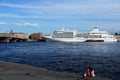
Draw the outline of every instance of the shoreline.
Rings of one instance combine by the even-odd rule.
[[[31,66],[23,64],[14,63],[10,62],[0,61],[0,80],[84,80],[82,77],[82,75],[78,75],[73,73],[61,72],[54,71],[48,70],[44,68],[34,67],[36,66]],[[94,78],[87,78],[87,80],[112,80],[110,79],[96,77]]]

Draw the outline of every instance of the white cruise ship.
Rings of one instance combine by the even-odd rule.
[[[48,36],[44,36],[44,38],[48,41],[53,41],[66,42],[85,42],[87,39],[87,35],[86,34],[82,34],[79,32],[75,30],[65,30],[64,28],[61,30],[55,31],[54,33]]]
[[[107,31],[100,31],[96,26],[95,29],[94,29],[88,33],[88,37],[87,42],[116,42],[117,40],[114,35],[109,34]]]
[[[50,41],[65,42],[116,42],[117,40],[114,35],[110,35],[108,32],[104,31],[98,31],[100,30],[95,27],[96,28],[91,31],[87,33],[81,33],[75,30],[69,30],[61,29],[63,30],[54,31],[54,33],[48,36],[42,36],[46,39],[44,40]]]

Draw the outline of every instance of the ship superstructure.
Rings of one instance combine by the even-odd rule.
[[[109,34],[107,31],[100,31],[96,26],[93,30],[88,33],[88,40],[86,41],[89,41],[98,42],[96,41],[100,42],[98,41],[103,42],[110,42],[117,41],[117,40],[114,35]]]

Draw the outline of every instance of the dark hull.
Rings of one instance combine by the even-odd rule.
[[[104,42],[104,40],[86,40],[86,42]]]

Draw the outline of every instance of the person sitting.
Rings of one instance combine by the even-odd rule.
[[[94,69],[90,67],[88,67],[85,74],[84,73],[84,77],[95,77]]]
[[[91,77],[95,77],[94,69],[91,69]]]

